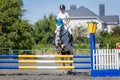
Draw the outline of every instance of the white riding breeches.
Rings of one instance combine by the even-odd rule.
[[[72,32],[70,26],[71,25],[68,25],[64,26],[67,31],[71,34],[72,34]],[[55,32],[55,34],[57,30],[56,28]]]
[[[71,34],[72,34],[72,32],[70,26],[71,25],[68,25],[64,26],[67,31]]]

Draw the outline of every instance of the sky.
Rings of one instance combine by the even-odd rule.
[[[37,21],[43,18],[44,15],[47,15],[52,14],[57,15],[59,12],[59,7],[62,3],[63,4],[65,5],[67,10],[70,9],[70,5],[76,5],[78,9],[81,6],[83,6],[87,8],[96,14],[99,15],[99,6],[100,4],[104,4],[105,6],[105,15],[119,15],[120,17],[120,0],[23,0],[23,4],[24,4],[23,8],[27,10],[24,14],[24,17],[23,18],[27,20],[32,24],[33,24]]]

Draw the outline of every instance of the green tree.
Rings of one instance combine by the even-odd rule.
[[[11,33],[9,34],[10,36],[11,41],[14,43],[13,47],[17,49],[31,49],[35,42],[34,40],[33,33],[33,28],[31,24],[29,24],[27,23],[29,22],[24,20],[20,22],[16,22],[11,28]]]
[[[74,39],[74,41],[75,47],[84,48],[89,48],[88,43],[89,45],[89,39],[86,34],[87,33],[87,29],[83,26],[76,26],[74,32],[73,30],[74,35],[73,33]]]
[[[0,34],[0,46],[5,47],[10,47],[16,49],[31,49],[34,44],[34,38],[32,37],[33,29],[32,25],[28,23],[28,21],[22,19],[22,17],[24,13],[26,10],[23,9],[23,4],[22,0],[0,0],[0,25],[1,23],[3,27],[2,28],[2,32]]]
[[[117,26],[112,29],[113,30],[113,34],[112,32],[113,36],[115,34],[120,36],[120,26]]]
[[[55,19],[56,19],[54,15],[52,14],[51,14],[47,17],[48,16],[44,16],[44,18],[40,20],[37,21],[34,26],[35,30],[34,34],[35,38],[35,41],[37,45],[43,46],[50,45],[53,38],[53,36],[55,29]]]
[[[100,43],[100,47],[102,48],[106,48],[106,45],[109,44],[109,48],[111,48],[111,49],[116,47],[116,43],[120,42],[120,27],[118,26],[116,27],[115,27],[111,30],[113,31],[109,33],[106,31],[101,31],[98,37],[97,38],[97,43]]]

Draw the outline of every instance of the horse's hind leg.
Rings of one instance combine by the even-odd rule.
[[[72,69],[71,69],[69,70],[68,70],[67,74],[72,74]],[[70,61],[74,60],[72,59],[74,58],[69,58]],[[74,64],[72,63],[68,64],[71,66]],[[68,54],[69,55],[71,55],[70,51]]]
[[[72,58],[67,58],[71,61],[74,59]],[[71,55],[69,51],[68,53],[65,54],[67,55]],[[70,65],[71,67],[73,63],[70,63]]]
[[[73,61],[73,58],[70,58],[70,61]],[[73,63],[71,63],[70,65],[71,67]]]
[[[61,60],[64,60],[64,58],[61,58]],[[63,63],[63,66],[65,66],[65,63]]]
[[[65,54],[61,52],[61,55],[65,55]],[[65,60],[65,58],[61,58],[61,60]],[[65,63],[63,63],[63,66],[65,66]]]
[[[74,60],[72,59],[74,58],[70,58],[70,61]],[[70,65],[71,67],[73,63],[71,63]]]
[[[69,54],[70,55],[74,55],[74,50],[72,49]],[[73,61],[73,58],[70,58],[71,61]],[[72,63],[69,65],[72,66],[74,64]]]

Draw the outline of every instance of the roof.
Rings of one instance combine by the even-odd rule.
[[[115,15],[111,15],[107,16],[100,16],[99,18],[106,23],[113,23],[113,22],[117,24],[119,23],[119,16]]]
[[[98,16],[96,14],[91,11],[87,8],[83,6],[79,7],[78,9],[70,10],[66,10],[71,17],[85,17],[85,16],[89,17],[94,16]]]
[[[67,14],[69,14],[71,18],[96,18],[100,20],[104,23],[113,23],[118,24],[119,22],[119,16],[117,15],[101,16],[99,16],[97,15],[87,8],[83,6],[80,7],[76,9],[71,10],[67,10],[65,11],[69,13]]]

